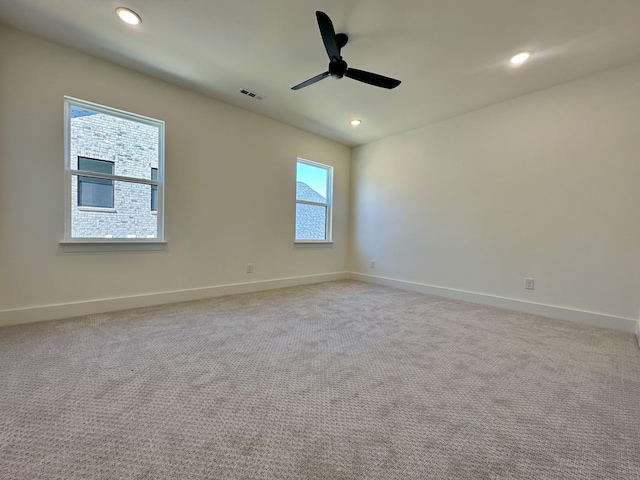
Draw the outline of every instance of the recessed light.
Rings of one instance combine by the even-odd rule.
[[[123,7],[116,8],[116,12],[120,19],[126,23],[132,25],[137,25],[141,23],[141,19],[139,15],[133,11],[127,8]]]
[[[352,119],[354,120],[351,120],[350,124],[353,126],[357,126],[361,124],[361,120],[357,119]]]
[[[514,65],[518,65],[523,63],[527,61],[530,57],[531,53],[527,51],[523,51],[515,55],[511,58],[510,63]]]

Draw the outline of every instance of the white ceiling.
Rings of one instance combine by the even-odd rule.
[[[358,145],[607,69],[640,60],[640,0],[268,0],[1,0],[0,21],[106,59],[351,146]],[[289,87],[326,70],[328,61],[313,12],[323,10],[332,18],[336,31],[348,33],[351,39],[341,53],[350,66],[400,79],[403,83],[392,91],[346,79],[327,79],[296,92]],[[134,9],[144,20],[138,27],[130,27],[116,19],[115,8],[122,5]],[[509,57],[523,49],[534,52],[530,62],[516,68],[509,66]],[[243,87],[266,96],[261,103],[237,93]],[[357,129],[348,124],[354,116],[364,121]]]

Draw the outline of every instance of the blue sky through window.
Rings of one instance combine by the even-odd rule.
[[[304,183],[321,195],[322,197],[327,198],[327,180],[328,172],[326,169],[299,162],[297,164],[297,181]]]
[[[90,110],[86,109],[73,105],[72,107],[71,105],[71,118],[77,118],[85,116],[94,115],[98,113]]]

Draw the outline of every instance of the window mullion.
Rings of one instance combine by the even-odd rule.
[[[158,180],[145,179],[141,178],[124,176],[109,174],[100,173],[78,170],[70,170],[71,175],[103,179],[108,180],[112,180],[135,183],[151,185],[156,186],[161,184]]]
[[[330,205],[327,203],[315,202],[311,201],[301,200],[297,199],[296,202],[302,204],[313,205],[318,206],[327,207]]]

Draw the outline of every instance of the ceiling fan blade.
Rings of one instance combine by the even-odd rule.
[[[322,73],[311,78],[293,87],[292,86],[292,90],[298,90],[313,84],[323,79],[328,77],[330,74],[327,70],[327,72]]]
[[[366,83],[372,85],[388,89],[392,89],[398,86],[402,81],[388,77],[356,69],[348,68],[345,74],[346,77]]]
[[[341,59],[340,52],[340,48],[337,41],[335,31],[332,22],[326,13],[320,11],[316,11],[316,15],[319,28],[327,54],[332,62],[334,58],[337,60]]]

